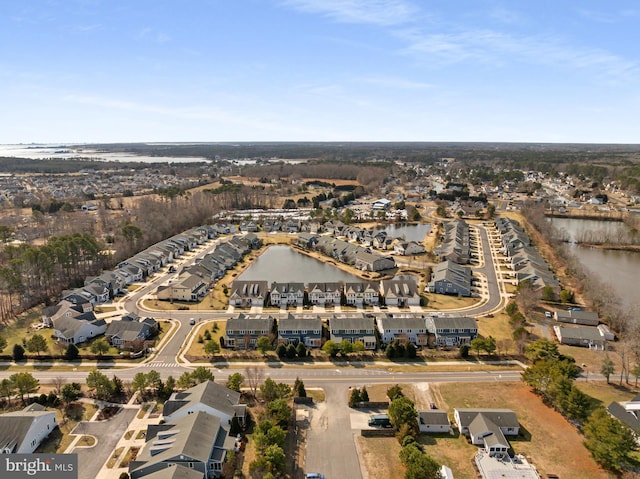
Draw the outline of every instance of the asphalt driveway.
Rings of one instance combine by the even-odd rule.
[[[75,447],[73,452],[78,454],[78,479],[94,479],[104,464],[109,458],[118,442],[137,413],[138,409],[122,409],[119,413],[107,420],[103,421],[84,421],[79,423],[72,432],[74,434],[82,434],[95,436],[97,440],[96,446],[91,447]]]

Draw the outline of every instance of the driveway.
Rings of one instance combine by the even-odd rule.
[[[82,434],[95,436],[97,442],[95,446],[91,447],[75,447],[73,453],[78,453],[79,479],[94,479],[98,474],[102,467],[109,458],[118,442],[139,410],[137,409],[123,409],[109,420],[101,421],[84,421],[79,423],[72,432],[74,434]]]
[[[347,404],[347,393],[349,386],[345,384],[326,384],[325,389],[326,401],[311,409],[311,425],[307,435],[306,454],[304,472],[321,472],[328,478],[339,478],[362,479],[361,471],[355,444],[354,435],[360,432],[352,428],[351,411]]]

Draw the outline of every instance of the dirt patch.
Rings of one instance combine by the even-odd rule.
[[[402,465],[399,459],[400,446],[396,438],[365,438],[356,435],[355,439],[361,463],[366,473],[365,477],[369,479],[403,479],[405,469]]]

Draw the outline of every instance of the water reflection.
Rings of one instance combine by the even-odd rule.
[[[307,284],[311,282],[346,282],[363,281],[358,277],[347,273],[330,264],[302,254],[287,246],[281,245],[276,245],[270,247],[246,270],[237,278],[241,280],[266,280],[270,285],[272,281],[283,282],[301,282]]]

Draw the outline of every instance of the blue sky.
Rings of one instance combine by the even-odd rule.
[[[204,141],[488,141],[640,143],[640,2],[634,1],[568,0],[180,0],[3,0],[0,18],[0,143],[35,142]]]

